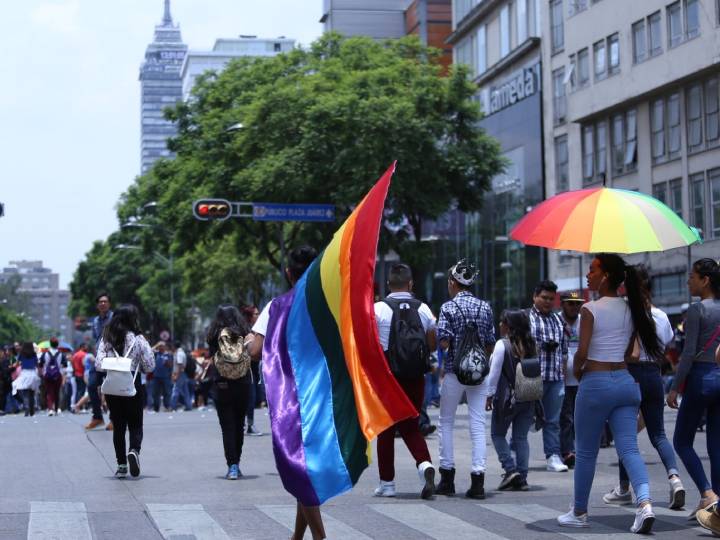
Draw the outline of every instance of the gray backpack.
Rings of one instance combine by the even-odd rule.
[[[516,402],[529,402],[541,400],[543,396],[543,384],[539,357],[519,359],[515,364],[514,373],[514,381],[510,380],[514,389],[514,398]],[[503,341],[507,352],[511,360],[515,360],[512,354],[511,344],[508,339]]]

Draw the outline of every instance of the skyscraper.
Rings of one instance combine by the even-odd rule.
[[[176,134],[176,125],[163,119],[163,110],[182,100],[182,88],[181,69],[188,47],[183,43],[179,26],[173,24],[170,8],[170,0],[165,0],[163,22],[155,27],[154,40],[146,49],[145,59],[140,69],[141,93],[141,173],[145,174],[159,158],[174,155],[167,149],[166,140]]]

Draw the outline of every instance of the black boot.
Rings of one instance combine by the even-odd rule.
[[[471,487],[466,492],[466,497],[474,499],[485,499],[484,482],[484,473],[471,473]]]
[[[447,469],[439,468],[441,479],[435,490],[435,494],[442,495],[454,495],[455,493],[454,479],[455,473],[455,468]]]

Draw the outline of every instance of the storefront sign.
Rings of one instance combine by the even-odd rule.
[[[521,70],[511,79],[498,87],[490,89],[488,114],[493,114],[513,105],[522,100],[533,95],[539,91],[539,83],[538,70],[539,64],[534,65]]]

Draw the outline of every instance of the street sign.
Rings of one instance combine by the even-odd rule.
[[[322,204],[293,204],[271,203],[253,203],[253,220],[258,221],[292,221],[315,222],[331,222],[335,221],[335,209],[334,205]]]

